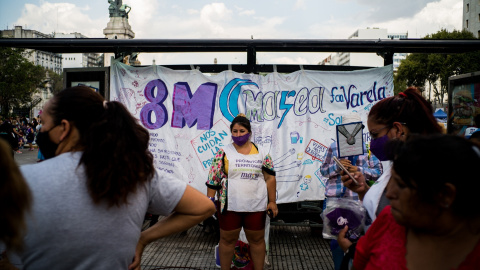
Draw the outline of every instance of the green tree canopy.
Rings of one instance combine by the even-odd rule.
[[[480,47],[479,51],[457,54],[443,54],[439,53],[431,54],[413,53],[408,55],[406,59],[402,61],[395,78],[394,84],[400,86],[400,85],[415,86],[423,88],[427,82],[432,88],[436,102],[442,104],[445,96],[448,91],[448,78],[452,76],[476,71],[480,71]],[[443,29],[433,35],[428,35],[423,39],[441,39],[445,40],[452,39],[476,39],[472,33],[465,30],[459,31],[455,30],[451,32]],[[397,86],[394,92],[400,91]]]
[[[0,47],[0,69],[0,114],[7,116],[9,113],[11,108],[32,102],[32,94],[44,83],[45,75],[45,71],[43,67],[35,65],[29,61],[24,57],[27,53],[24,49],[20,49],[4,47]]]
[[[63,90],[63,73],[59,74],[56,73],[52,71],[48,71],[49,82],[51,86],[51,90],[52,94],[55,94]]]

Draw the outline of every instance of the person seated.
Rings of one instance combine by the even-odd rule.
[[[392,172],[386,194],[390,202],[390,206],[385,207],[365,235],[358,242],[353,262],[354,269],[428,269],[480,269],[480,208],[476,207],[480,182],[470,168],[476,168],[480,162],[480,150],[478,146],[460,136],[446,135],[422,136],[412,136],[405,143],[401,143],[395,147]],[[448,166],[439,167],[440,158],[445,156],[448,152]]]

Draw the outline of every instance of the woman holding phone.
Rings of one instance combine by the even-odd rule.
[[[383,210],[364,236],[358,242],[353,264],[356,270],[371,269],[472,269],[480,269],[480,209],[474,206],[478,201],[477,196],[480,184],[470,170],[459,170],[459,168],[473,168],[480,164],[480,149],[471,142],[458,136],[448,135],[437,135],[433,136],[413,136],[405,143],[397,144],[391,176],[386,195],[391,204]],[[441,170],[438,169],[438,158],[443,156],[447,152],[449,156],[449,166]]]
[[[366,184],[365,177],[361,172],[355,172],[354,176],[359,184],[355,184],[350,177],[342,172],[343,176],[341,178],[344,186],[352,191],[357,193],[372,221],[374,221],[378,215],[386,206],[390,204],[389,200],[386,196],[386,188],[391,176],[392,158],[385,147],[388,142],[394,140],[405,141],[412,134],[441,134],[442,130],[433,115],[433,111],[431,105],[422,97],[417,89],[413,87],[409,87],[404,91],[395,96],[384,99],[378,102],[372,107],[367,120],[367,124],[371,137],[370,150],[378,159],[382,161],[383,169],[383,173],[374,185],[370,187]],[[355,245],[344,237],[346,229],[339,234],[338,240],[339,245],[347,255],[344,260],[353,258],[355,250]]]

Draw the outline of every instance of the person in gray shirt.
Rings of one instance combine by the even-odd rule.
[[[147,244],[162,237],[183,231],[199,223],[214,213],[216,207],[206,196],[185,183],[166,174],[158,174],[154,167],[152,154],[148,151],[149,133],[131,115],[121,103],[104,101],[103,97],[86,87],[73,87],[61,91],[45,104],[41,118],[43,125],[37,136],[37,142],[46,160],[37,164],[22,166],[21,170],[32,192],[33,202],[31,214],[27,218],[27,233],[24,239],[24,249],[20,256],[25,269],[139,269],[142,251]],[[140,232],[146,211],[167,217],[145,231]]]

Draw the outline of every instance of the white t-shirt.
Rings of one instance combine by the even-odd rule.
[[[265,179],[262,172],[262,167],[265,156],[262,148],[258,147],[258,154],[250,154],[244,155],[237,152],[232,143],[224,147],[225,154],[228,158],[229,163],[228,168],[228,211],[247,212],[258,212],[266,210],[268,199],[267,201],[268,194]]]
[[[27,234],[25,238],[25,248],[21,256],[24,269],[126,269],[133,259],[136,245],[139,239],[144,218],[147,211],[153,214],[166,215],[171,213],[182,197],[187,184],[173,178],[168,174],[155,174],[152,180],[129,196],[128,204],[124,204],[119,207],[114,206],[109,208],[105,202],[95,205],[87,190],[84,166],[78,166],[82,152],[74,153],[65,153],[37,164],[21,166],[21,170],[33,193],[33,205],[31,213],[27,218]]]

